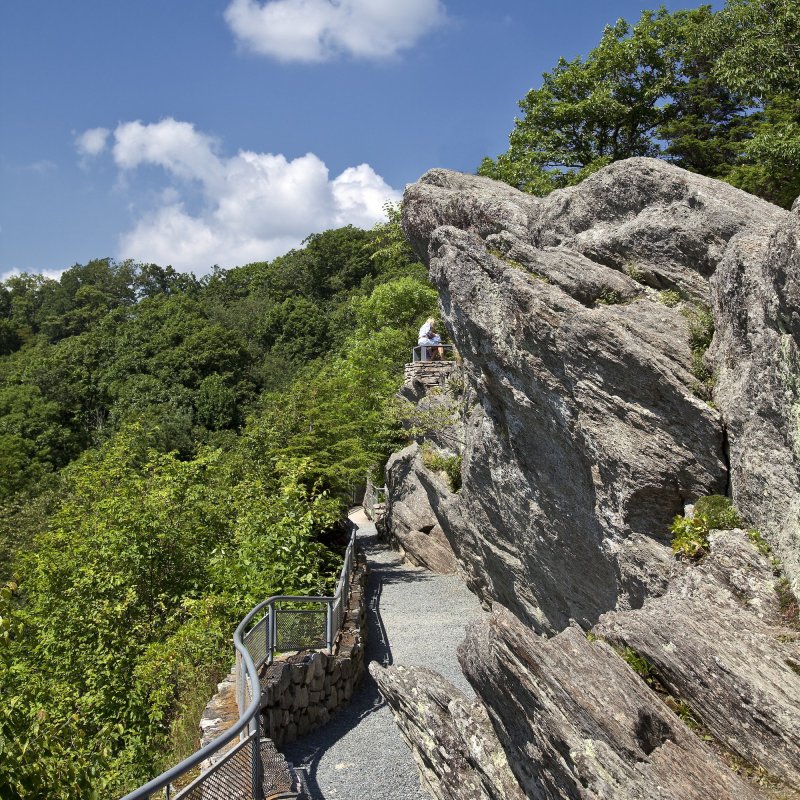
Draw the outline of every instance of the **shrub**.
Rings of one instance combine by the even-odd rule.
[[[444,456],[436,452],[432,448],[424,447],[422,455],[423,464],[430,470],[444,472],[448,479],[451,491],[458,492],[461,487],[461,474],[462,458],[460,455]]]
[[[763,537],[761,533],[756,529],[750,529],[746,532],[748,537],[762,555],[767,556],[771,553],[771,548],[767,541]]]
[[[740,527],[741,521],[738,512],[727,497],[720,495],[710,495],[698,499],[695,504],[694,511],[694,517],[699,517],[705,520],[709,529],[717,529],[728,530]]]
[[[615,290],[604,289],[596,301],[597,304],[604,305],[615,305],[623,303],[623,299],[621,294]]]
[[[675,290],[663,290],[658,293],[658,301],[669,307],[676,307],[681,301],[681,296],[679,292]]]
[[[693,393],[705,400],[710,400],[714,385],[714,378],[713,373],[705,363],[705,354],[712,341],[714,332],[714,325],[711,310],[707,305],[700,303],[694,303],[681,310],[689,325],[689,345],[691,352],[691,370],[698,382],[693,386]]]
[[[712,495],[698,499],[691,517],[676,516],[670,528],[673,535],[672,544],[673,554],[693,560],[701,559],[708,551],[710,531],[714,529],[732,529],[740,526],[741,521],[737,511],[728,498],[720,495]]]

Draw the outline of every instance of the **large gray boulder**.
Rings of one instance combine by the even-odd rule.
[[[540,200],[484,178],[433,169],[405,193],[403,227],[439,290],[444,322],[463,359],[462,489],[458,494],[440,490],[409,453],[402,475],[398,458],[390,467],[396,487],[419,485],[471,588],[496,610],[491,619],[472,627],[460,652],[462,667],[484,704],[522,793],[531,798],[695,799],[772,797],[770,780],[782,784],[774,796],[793,797],[799,792],[800,625],[778,602],[779,559],[796,590],[800,571],[800,205],[789,213],[726,185],[650,159],[632,159],[603,169],[579,185]],[[717,493],[731,495],[747,527],[757,527],[773,550],[767,556],[745,531],[714,533],[707,558],[699,564],[680,562],[671,553],[669,523],[698,497]],[[426,677],[410,675],[383,687],[421,750],[434,755],[452,741],[458,713],[422,690]],[[763,771],[765,786],[741,779],[724,760]],[[710,314],[716,329],[706,352],[695,321]],[[487,786],[466,759],[464,786]],[[672,709],[692,714],[704,727],[693,733]],[[651,669],[649,685],[619,655]]]
[[[695,736],[620,658],[611,647],[601,641],[589,642],[581,629],[571,627],[549,640],[539,638],[510,614],[499,610],[490,620],[471,626],[459,654],[465,672],[482,697],[492,699],[487,711],[519,783],[527,798],[606,800],[748,800],[764,796],[721,763],[711,749]]]
[[[368,668],[391,708],[401,732],[408,744],[419,769],[423,784],[437,800],[523,800],[525,796],[519,787],[510,768],[505,754],[489,721],[486,710],[480,701],[471,700],[437,673],[422,667],[381,667],[374,661]]]
[[[540,631],[559,631],[574,620],[588,629],[607,611],[637,608],[667,589],[671,564],[669,522],[698,496],[727,492],[731,474],[725,416],[702,398],[686,313],[696,301],[711,302],[710,276],[739,240],[787,225],[787,212],[726,185],[650,159],[633,159],[607,167],[578,186],[539,200],[484,178],[433,169],[405,193],[403,226],[439,290],[445,323],[461,354],[472,407],[466,418],[462,492],[440,522],[472,586],[487,602],[497,601]],[[774,514],[763,531],[790,564]],[[790,443],[772,438],[762,448],[780,447],[784,470],[793,464]],[[683,302],[674,307],[664,302],[663,288],[682,292]]]
[[[696,718],[716,740],[746,763],[755,765],[800,791],[800,631],[789,628],[781,614],[771,563],[749,541],[744,531],[722,531],[711,535],[710,554],[701,564],[678,570],[666,595],[648,600],[640,610],[605,614],[593,632],[619,647],[628,647],[644,659],[664,690],[684,702]]]
[[[387,508],[383,524],[393,543],[408,561],[438,574],[455,574],[459,569],[458,563],[438,519],[443,513],[443,507],[451,493],[447,487],[444,478],[428,471],[423,462],[419,445],[415,443],[391,456],[386,468]]]

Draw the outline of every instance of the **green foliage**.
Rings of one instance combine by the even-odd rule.
[[[696,733],[701,734],[706,738],[706,730],[696,713],[688,703],[688,702],[682,699],[676,699],[671,696],[665,696],[664,701],[668,706],[681,720],[689,729]]]
[[[716,529],[724,530],[736,528],[741,525],[741,520],[737,511],[728,498],[720,495],[711,495],[697,500],[691,517],[675,516],[670,529],[673,535],[672,544],[673,554],[692,560],[698,560],[708,553],[710,531]]]
[[[624,661],[641,677],[649,684],[652,684],[655,678],[653,667],[649,661],[635,650],[627,645],[617,650],[617,651]]]
[[[622,303],[623,301],[622,297],[619,292],[614,290],[604,289],[595,302],[599,305],[616,305]]]
[[[393,397],[387,409],[388,416],[410,439],[421,440],[433,433],[456,446],[465,444],[447,431],[458,418],[459,406],[455,399],[446,395],[438,394],[434,391],[427,395],[437,401],[421,406],[400,397]],[[451,389],[456,394],[463,394],[464,387],[456,382]]]
[[[788,208],[800,192],[800,7],[792,0],[729,0],[715,17],[713,25],[704,33],[703,44],[708,51],[718,54],[713,70],[721,82],[758,100],[764,111],[758,120],[751,140],[745,143],[747,159],[726,178],[734,185]]]
[[[436,295],[402,239],[396,208],[389,222],[368,232],[349,227],[314,235],[299,249],[271,261],[214,273],[202,282],[162,267],[101,260],[67,270],[60,282],[24,275],[0,284],[0,567],[3,575],[20,574],[19,586],[0,595],[0,797],[65,799],[118,796],[195,748],[197,716],[216,680],[229,668],[231,630],[250,606],[274,593],[330,594],[339,571],[341,498],[395,447],[399,431],[385,409],[399,386],[421,320],[435,312]]]
[[[800,98],[796,95],[776,95],[763,100],[763,111],[754,125],[752,138],[745,144],[746,160],[732,168],[725,178],[731,184],[788,209],[800,192]]]
[[[47,710],[40,724],[47,736],[58,737],[64,729],[80,730],[89,751],[105,740],[110,719],[121,728],[107,741],[107,755],[86,755],[95,771],[85,779],[93,784],[99,774],[117,794],[152,775],[154,752],[172,761],[180,730],[196,723],[181,712],[228,667],[232,626],[249,607],[270,594],[328,592],[341,563],[315,536],[339,519],[340,503],[324,495],[313,494],[304,483],[304,465],[278,464],[256,470],[237,453],[207,452],[188,462],[152,450],[139,428],[125,428],[97,452],[91,450],[65,472],[64,498],[34,550],[20,561],[26,602],[11,609],[10,620],[23,626],[21,635],[11,643],[11,659],[0,678],[16,692],[15,674],[41,670],[41,694],[20,695],[17,705]]]
[[[509,137],[510,148],[496,159],[485,158],[478,172],[540,196],[558,188],[575,184],[608,163],[633,156],[660,156],[692,171],[715,177],[787,207],[800,190],[800,13],[792,0],[729,0],[717,14],[708,6],[673,13],[645,11],[634,26],[622,20],[606,28],[597,47],[584,59],[560,60],[552,70],[544,73],[541,87],[530,91],[519,103],[522,113]]]
[[[703,33],[707,50],[718,54],[714,70],[724,82],[743,92],[756,96],[764,94],[798,94],[800,90],[800,9],[793,0],[727,0],[725,6],[715,17],[712,26]]]
[[[746,533],[748,538],[756,547],[761,554],[765,556],[769,556],[771,552],[771,548],[768,542],[763,537],[761,533],[756,529],[749,529]]]
[[[775,583],[775,589],[778,599],[779,609],[782,619],[787,626],[796,630],[800,630],[800,603],[795,595],[787,578],[783,576]]]
[[[714,385],[714,378],[713,373],[706,364],[705,356],[713,338],[714,326],[711,310],[707,305],[700,303],[692,303],[684,307],[681,312],[688,321],[689,331],[689,343],[692,359],[692,373],[698,381],[694,388],[696,394],[706,400],[710,400]]]
[[[669,307],[675,307],[681,302],[682,298],[680,293],[675,290],[664,290],[659,292],[657,296],[659,301],[663,304]]]
[[[738,512],[727,497],[720,495],[710,495],[699,498],[694,505],[694,516],[704,520],[709,529],[729,530],[741,527],[741,519]]]
[[[697,517],[684,518],[676,515],[670,529],[673,535],[672,542],[673,554],[692,560],[697,560],[707,554],[709,543],[708,535],[709,529],[705,521]]]
[[[446,475],[451,491],[458,492],[461,488],[462,480],[461,476],[462,456],[458,455],[444,455],[438,452],[427,443],[422,450],[422,456],[423,464],[429,469],[435,472],[442,472]]]
[[[743,99],[723,88],[711,75],[707,57],[696,45],[697,32],[710,24],[712,16],[707,6],[693,11],[646,11],[633,27],[623,19],[606,28],[597,47],[585,59],[561,60],[551,72],[544,72],[542,88],[532,89],[520,103],[522,114],[510,136],[510,149],[495,161],[485,159],[478,173],[503,180],[523,190],[542,196],[555,188],[576,184],[595,171],[613,161],[634,156],[655,156],[662,153],[661,141],[667,141],[663,152],[683,166],[710,174],[737,159],[737,143],[748,134],[749,118],[743,114]]]
[[[639,268],[635,262],[629,262],[624,266],[624,270],[627,275],[634,280],[640,283],[645,283],[645,273]]]

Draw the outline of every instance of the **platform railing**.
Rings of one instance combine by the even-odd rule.
[[[419,345],[413,348],[412,353],[412,363],[423,362],[428,362],[438,360],[451,360],[455,350],[454,345],[450,344],[440,344],[436,345]],[[429,357],[433,351],[437,351],[440,349],[446,351],[449,358],[439,359],[432,359]]]
[[[369,518],[374,521],[375,521],[380,505],[384,509],[386,508],[387,498],[387,486],[380,487],[374,486],[371,493],[370,501]]]
[[[356,556],[356,529],[353,525],[335,593],[332,597],[289,596],[283,595],[270,597],[251,609],[232,634],[236,657],[236,689],[239,718],[228,730],[171,769],[124,796],[121,800],[226,800],[233,797],[251,800],[263,800],[267,797],[295,797],[291,783],[281,779],[280,767],[286,768],[285,762],[268,740],[262,740],[260,715],[261,695],[259,670],[273,661],[276,652],[306,649],[326,649],[331,653],[343,623]],[[264,759],[276,761],[279,769],[265,775]],[[227,752],[221,752],[238,737],[239,741]],[[195,777],[205,761],[207,768]]]

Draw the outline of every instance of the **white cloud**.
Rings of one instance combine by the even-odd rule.
[[[105,148],[110,131],[106,128],[98,127],[87,130],[75,137],[75,146],[81,156],[98,156]]]
[[[320,62],[345,54],[358,58],[378,60],[388,58],[413,45],[423,36],[445,20],[445,10],[441,0],[269,0],[263,4],[257,0],[232,0],[225,11],[225,19],[240,44],[249,50],[284,61]]]
[[[158,194],[157,207],[143,216],[120,240],[120,257],[154,262],[204,273],[214,264],[229,266],[273,258],[300,244],[309,233],[347,224],[367,227],[384,218],[382,204],[399,199],[400,193],[392,189],[367,163],[349,168],[331,181],[327,165],[312,153],[290,160],[280,154],[241,151],[231,158],[220,155],[218,142],[192,125],[169,118],[153,124],[134,122],[120,124],[114,132],[113,156],[118,166],[128,172],[147,164],[161,166],[171,178],[171,184]],[[187,189],[200,186],[203,209],[191,214],[186,207]]]
[[[10,278],[19,276],[23,273],[41,275],[47,279],[58,280],[66,269],[60,269],[13,268],[0,274],[0,282],[5,282]]]

